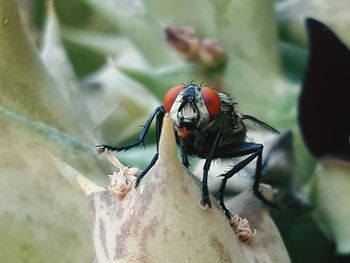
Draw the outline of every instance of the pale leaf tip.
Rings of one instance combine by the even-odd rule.
[[[78,185],[85,195],[88,196],[94,193],[104,191],[106,190],[104,188],[97,185],[93,182],[84,176],[80,174],[79,173],[76,177],[76,181],[78,184]]]

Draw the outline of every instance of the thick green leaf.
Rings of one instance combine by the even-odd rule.
[[[82,84],[82,94],[85,98],[94,123],[93,133],[98,139],[99,143],[108,143],[112,144],[119,143],[137,132],[147,119],[150,114],[160,103],[155,97],[140,84],[130,79],[122,73],[111,63],[109,64],[96,73],[88,77]]]
[[[162,33],[161,25],[154,20],[146,13],[142,1],[132,1],[128,2],[116,0],[106,0],[102,1],[96,0],[83,0],[97,12],[110,21],[119,30],[121,34],[128,37],[142,52],[149,62],[153,65],[159,65],[173,61],[177,58],[171,55],[170,50],[165,43]]]
[[[79,127],[75,124],[75,120],[67,110],[67,104],[62,98],[55,84],[45,70],[33,45],[22,28],[16,5],[14,0],[3,0],[0,4],[0,23],[1,27],[0,50],[0,90],[1,94],[0,101],[1,106],[33,119],[38,120],[74,133],[79,132]]]
[[[187,63],[176,65],[168,67],[163,67],[158,70],[141,70],[120,66],[119,70],[129,77],[139,82],[143,85],[153,94],[161,100],[168,89],[179,84],[184,83],[188,83],[192,81],[201,79],[200,74],[196,69],[194,65]]]
[[[162,23],[178,26],[190,26],[194,27],[201,37],[215,37],[216,27],[214,11],[209,0],[204,0],[183,1],[169,0],[146,0],[145,3],[147,10],[151,15],[155,17]]]
[[[0,43],[0,89],[1,93],[0,122],[0,138],[1,142],[0,159],[0,189],[2,196],[0,203],[0,237],[2,244],[0,250],[3,262],[49,262],[56,261],[79,262],[90,262],[92,257],[91,243],[87,229],[88,218],[84,206],[85,202],[81,195],[62,177],[62,173],[47,152],[51,152],[74,167],[90,176],[97,178],[101,172],[101,166],[92,150],[92,145],[86,145],[73,138],[71,134],[79,134],[81,138],[87,139],[81,132],[80,126],[70,110],[71,108],[58,88],[57,84],[63,85],[67,84],[59,78],[55,80],[57,71],[52,72],[55,78],[51,78],[41,62],[37,52],[24,31],[20,22],[15,1],[9,0],[0,1],[1,34]],[[46,61],[55,64],[54,55]]]
[[[2,196],[0,203],[0,238],[2,242],[0,252],[5,262],[51,262],[56,259],[60,261],[85,262],[91,261],[91,243],[87,228],[88,222],[88,216],[84,208],[85,202],[81,195],[62,177],[62,173],[55,164],[48,153],[50,151],[80,170],[95,176],[100,174],[100,168],[94,157],[93,153],[66,134],[59,133],[54,127],[49,127],[42,123],[32,121],[0,108],[0,142],[2,146],[0,153],[0,189]]]
[[[62,44],[60,30],[57,18],[54,9],[53,2],[48,2],[48,6],[46,24],[43,40],[43,43],[41,53],[41,57],[50,75],[54,81],[58,90],[66,105],[66,109],[75,119],[80,119],[76,124],[80,126],[82,130],[86,130],[90,126],[88,112],[86,106],[79,93],[78,86],[78,81],[74,73],[68,57]]]
[[[314,202],[315,210],[313,214],[316,220],[328,238],[334,240],[336,244],[336,249],[339,254],[350,254],[350,230],[348,226],[350,219],[349,207],[350,205],[350,197],[348,196],[350,184],[350,166],[349,162],[329,159],[320,160],[320,161],[314,176],[310,183],[310,196],[313,202]]]
[[[276,5],[279,30],[281,37],[284,41],[287,41],[303,47],[307,46],[307,38],[305,28],[305,22],[306,18],[314,18],[326,24],[335,31],[344,42],[349,46],[350,44],[350,37],[348,31],[350,24],[350,18],[348,14],[348,11],[350,7],[350,2],[347,0],[335,0],[331,1],[315,0],[284,0],[286,1],[281,1]]]

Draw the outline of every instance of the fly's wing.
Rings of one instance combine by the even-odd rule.
[[[306,24],[309,37],[309,47],[310,51],[308,65],[305,75],[302,92],[299,101],[299,121],[303,137],[309,149],[317,158],[326,155],[331,155],[350,160],[350,108],[349,104],[350,98],[350,51],[338,38],[331,30],[319,21],[312,19],[307,19]]]
[[[241,118],[247,128],[251,128],[255,130],[256,129],[268,131],[268,132],[273,133],[279,134],[279,131],[267,124],[263,122],[252,116],[248,115],[241,115]]]

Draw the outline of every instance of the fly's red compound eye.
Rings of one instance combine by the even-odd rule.
[[[201,89],[201,93],[210,116],[216,116],[220,111],[221,107],[221,103],[219,95],[212,89],[208,87],[204,87]]]
[[[184,89],[184,85],[179,85],[174,87],[173,87],[167,91],[165,95],[164,96],[163,101],[163,105],[166,111],[166,112],[170,112],[171,109],[173,104],[180,92]]]

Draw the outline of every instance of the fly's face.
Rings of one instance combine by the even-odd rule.
[[[185,138],[209,124],[210,121],[217,116],[221,109],[221,103],[219,95],[215,91],[208,87],[200,87],[191,83],[190,85],[180,85],[172,88],[165,94],[163,104],[166,111],[170,113],[170,116],[174,123],[176,132],[180,137]]]

